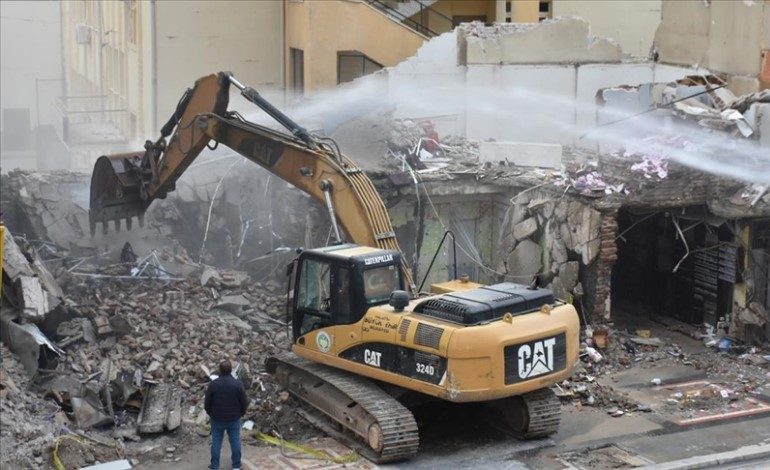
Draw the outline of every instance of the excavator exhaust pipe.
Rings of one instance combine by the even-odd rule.
[[[106,235],[111,221],[115,231],[120,231],[124,220],[127,231],[132,229],[134,216],[138,218],[139,225],[143,227],[144,219],[144,214],[148,206],[142,185],[141,176],[138,169],[145,152],[139,152],[102,156],[96,161],[91,181],[89,219],[91,236],[95,235],[98,224],[102,223],[102,233]]]

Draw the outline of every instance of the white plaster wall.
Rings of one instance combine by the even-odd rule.
[[[457,65],[458,50],[457,41],[449,41],[445,35],[427,42],[416,56],[388,70],[388,100],[395,108],[395,116],[401,118],[430,118],[436,121],[441,135],[455,133],[480,142],[487,139],[553,143],[595,148],[596,144],[590,137],[578,138],[597,124],[596,93],[600,88],[656,82],[669,82],[691,74],[706,74],[707,70],[646,62],[640,63],[559,64]]]
[[[429,118],[434,121],[440,134],[464,134],[464,116],[465,101],[461,92],[465,87],[465,69],[457,66],[457,40],[454,32],[447,32],[425,43],[418,51],[416,55],[402,62],[388,71],[388,99],[390,103],[398,103],[394,113],[395,118]],[[359,80],[367,80],[367,76]]]
[[[2,108],[29,108],[31,128],[38,123],[37,107],[40,107],[39,124],[52,124],[55,113],[55,99],[61,96],[62,83],[48,79],[62,79],[60,1],[43,1],[35,2],[2,0],[0,4],[0,57],[0,95]],[[37,85],[38,96],[36,96],[36,80],[41,80]]]
[[[597,89],[621,85],[636,85],[653,82],[653,67],[651,63],[643,64],[591,64],[580,66],[577,73],[577,81],[575,129],[577,133],[575,144],[584,148],[596,148],[596,141],[587,136],[581,139],[577,137],[597,125],[596,106],[596,95]]]
[[[569,129],[574,119],[575,67],[567,65],[510,65],[506,66],[467,66],[466,107],[466,137],[475,140],[484,140],[492,138],[498,140],[519,140],[535,142],[567,143],[571,140],[563,130]]]
[[[606,37],[618,42],[624,52],[635,56],[644,57],[649,56],[656,30],[661,20],[661,0],[610,1],[604,0],[554,0],[553,5],[553,17],[570,16],[581,17],[590,23],[590,34],[602,37]]]

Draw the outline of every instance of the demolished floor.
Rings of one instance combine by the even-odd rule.
[[[449,228],[459,237],[459,259],[450,263],[450,249],[443,247],[441,267],[429,273],[428,282],[444,281],[453,268],[477,280],[530,282],[535,275],[560,298],[573,302],[583,317],[581,360],[571,378],[554,386],[563,410],[562,430],[550,439],[520,442],[489,427],[478,407],[431,403],[413,410],[421,428],[421,451],[408,467],[629,468],[770,443],[770,352],[761,334],[727,338],[724,331],[767,330],[767,310],[747,302],[734,329],[723,319],[752,271],[738,265],[738,249],[744,248],[754,266],[767,268],[770,198],[767,187],[718,178],[635,153],[597,156],[576,148],[563,149],[560,169],[521,165],[496,156],[481,159],[479,144],[450,136],[427,148],[420,122],[399,120],[385,139],[383,160],[369,173],[386,203],[405,254],[421,274]],[[246,468],[375,468],[310,424],[297,412],[302,407],[264,371],[264,358],[288,348],[283,269],[295,248],[327,245],[332,232],[323,209],[303,194],[235,162],[212,171],[206,160],[195,164],[172,196],[153,205],[141,235],[88,236],[87,201],[82,200],[89,176],[73,173],[43,174],[16,172],[3,179],[3,212],[14,232],[6,232],[3,282],[0,464],[21,468],[69,468],[122,460],[137,468],[198,468],[208,459],[208,418],[202,407],[203,393],[220,358],[232,358],[251,398],[244,433]],[[675,272],[662,298],[686,288],[701,296],[709,314],[684,323],[675,319],[678,305],[665,305],[643,288]],[[696,272],[705,252],[733,263],[728,270],[710,269],[714,292],[695,292],[698,283],[681,275]],[[644,271],[637,285],[613,281],[613,265],[619,274]],[[633,229],[658,242],[657,248],[640,244]],[[757,234],[755,244],[743,238],[744,229]],[[756,272],[752,283],[759,287],[764,279]]]
[[[287,347],[283,295],[274,283],[254,282],[243,272],[198,266],[187,275],[169,274],[164,265],[191,262],[183,249],[130,259],[129,249],[96,258],[48,261],[64,296],[53,310],[63,310],[65,317],[48,334],[61,354],[42,351],[35,362],[25,365],[6,346],[2,346],[2,463],[17,468],[54,468],[56,460],[71,469],[125,458],[137,468],[198,468],[207,451],[208,427],[201,400],[211,372],[222,357],[234,358],[252,400],[245,418],[251,423],[244,437],[249,468],[375,468],[303,420],[296,412],[299,404],[273,382],[263,369],[264,358]],[[561,431],[552,439],[521,443],[490,429],[476,406],[428,404],[414,410],[422,429],[420,454],[409,466],[423,467],[513,464],[536,468],[597,467],[628,468],[769,441],[770,419],[770,354],[756,347],[723,344],[688,325],[666,318],[641,319],[616,312],[613,323],[606,325],[606,335],[585,336],[581,362],[572,378],[554,387],[562,400],[564,418]],[[288,451],[267,442],[265,436],[277,436],[304,447]],[[672,437],[694,439],[691,448],[665,447]],[[755,424],[753,434],[737,433],[733,428],[749,420]],[[156,273],[154,278],[130,275],[138,268]],[[30,249],[23,239],[17,239],[22,251]],[[306,454],[308,448],[324,454]],[[693,433],[713,439],[689,437]],[[10,348],[20,347],[11,339]]]

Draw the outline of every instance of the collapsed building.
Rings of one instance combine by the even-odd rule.
[[[617,44],[589,36],[586,23],[572,19],[535,26],[472,24],[430,41],[413,60],[351,85],[384,80],[396,104],[385,111],[365,107],[343,122],[307,121],[336,139],[348,155],[363,164],[387,206],[398,238],[419,286],[465,274],[480,282],[511,281],[550,287],[556,297],[575,304],[585,326],[604,326],[618,315],[656,318],[712,328],[747,344],[765,344],[770,336],[770,184],[766,150],[770,136],[770,96],[767,91],[737,97],[728,92],[720,78],[702,71],[647,62],[626,62]],[[75,172],[35,173],[12,171],[2,179],[3,220],[10,230],[6,243],[3,292],[16,294],[14,314],[4,316],[4,332],[23,340],[4,338],[31,376],[60,366],[87,378],[101,371],[101,388],[73,392],[69,384],[48,385],[80,418],[78,425],[93,426],[105,419],[100,403],[113,405],[115,399],[97,397],[104,390],[121,391],[119,401],[140,413],[138,428],[174,430],[184,418],[196,423],[201,413],[194,398],[216,357],[199,352],[213,344],[178,327],[171,336],[156,331],[170,312],[205,306],[177,323],[193,322],[260,346],[256,352],[235,351],[262,394],[256,408],[274,410],[280,406],[276,390],[264,387],[256,372],[264,356],[286,341],[279,296],[285,287],[284,267],[297,248],[328,245],[333,231],[324,208],[307,196],[234,154],[219,150],[191,167],[168,198],[153,205],[140,231],[90,237],[87,198],[90,175]],[[155,307],[121,295],[117,288],[99,287],[98,278],[142,283],[132,289],[168,289],[167,304]],[[410,91],[438,75],[449,94],[462,82],[462,93],[427,109]],[[535,56],[522,53],[554,28],[562,28],[563,48]],[[162,391],[173,420],[157,423],[143,422],[144,411]],[[758,155],[753,166],[705,164],[731,149],[737,154]],[[115,346],[126,361],[96,365],[79,357],[100,350],[105,354]],[[501,98],[488,90],[504,90],[503,81],[513,76],[528,92]],[[180,387],[134,395],[141,382],[162,385],[167,378]],[[491,97],[514,111],[503,115],[488,106]],[[254,325],[272,323],[267,344]],[[198,314],[215,307],[228,313],[213,319]],[[91,296],[104,300],[103,305],[77,304]],[[123,369],[139,371],[138,379],[120,376]],[[222,340],[212,349],[223,354],[230,352]],[[141,352],[170,342],[155,355]],[[93,324],[78,321],[79,308]],[[195,408],[182,414],[181,403]]]

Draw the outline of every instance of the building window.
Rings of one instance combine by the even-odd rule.
[[[539,5],[539,21],[543,21],[543,20],[552,18],[552,0],[540,0]]]
[[[338,84],[349,82],[354,80],[359,77],[373,73],[383,68],[383,66],[361,53],[356,51],[338,51]]]
[[[296,95],[304,95],[304,51],[296,48],[290,48],[290,81],[291,79],[290,88]]]

